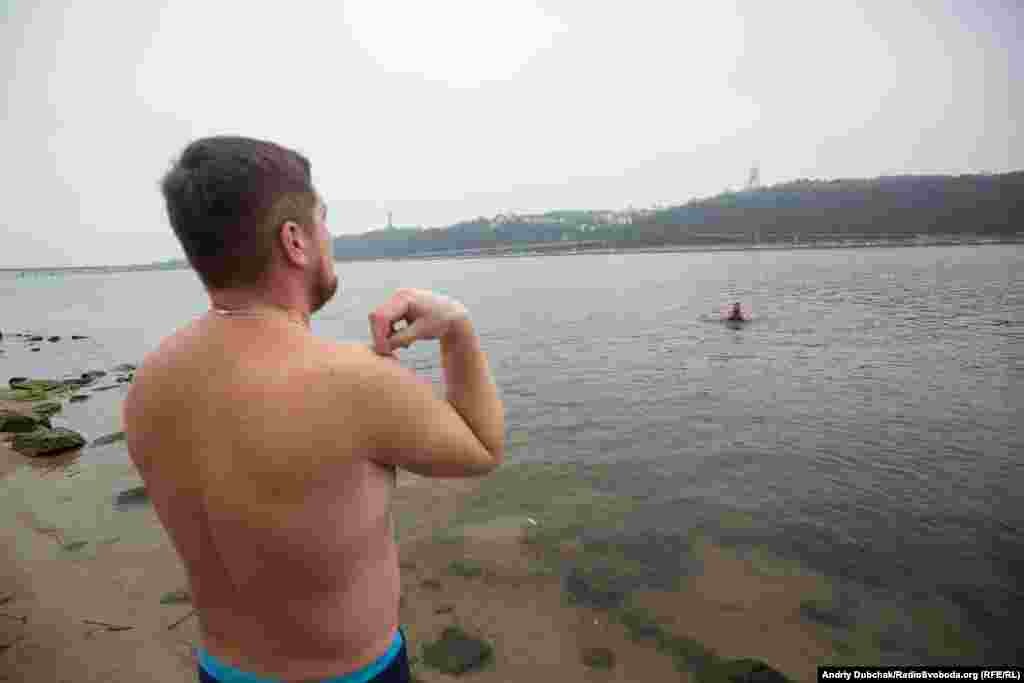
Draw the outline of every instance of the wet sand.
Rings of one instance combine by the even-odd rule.
[[[0,541],[4,560],[0,568],[0,681],[194,681],[193,647],[199,634],[190,604],[160,604],[166,594],[186,587],[185,573],[149,505],[115,513],[132,517],[132,529],[120,528],[120,537],[100,528],[78,548],[74,543],[74,531],[33,505],[5,505]],[[517,520],[462,526],[459,539],[438,537],[480,484],[475,480],[428,480],[402,472],[396,494],[396,516],[414,520],[400,530],[404,589],[401,617],[417,660],[421,644],[436,640],[446,626],[455,625],[495,646],[493,663],[469,676],[481,682],[520,680],[543,674],[544,680],[593,681],[685,680],[672,661],[649,643],[630,641],[625,628],[606,610],[567,604],[560,576],[537,570],[539,549],[525,542]],[[640,596],[661,611],[668,610],[684,632],[703,638],[727,656],[756,656],[802,680],[811,680],[818,659],[830,651],[809,626],[794,619],[802,587],[777,582],[765,593],[739,561],[711,551],[709,575],[699,579],[694,593],[669,601],[653,592]],[[20,482],[32,496],[50,496],[73,505],[75,475],[84,471],[71,460],[41,462],[16,454],[3,444],[0,454],[6,485]],[[615,655],[615,665],[606,671],[583,665],[584,649],[609,648]],[[429,682],[455,679],[417,663],[417,678]],[[456,560],[475,569],[460,575],[451,569]],[[558,551],[569,556],[576,550],[572,544],[563,544]]]
[[[868,662],[878,657],[875,635],[851,632],[845,635],[807,616],[808,599],[828,611],[831,588],[824,577],[694,535],[678,557],[678,585],[653,588],[642,584],[623,589],[621,579],[645,571],[645,563],[612,547],[579,540],[581,528],[611,528],[631,501],[600,493],[571,466],[514,465],[514,450],[507,465],[485,479],[432,480],[400,472],[394,507],[403,578],[401,621],[408,635],[416,679],[428,683],[456,679],[424,665],[422,646],[437,640],[453,624],[494,646],[493,660],[481,670],[464,675],[482,683],[525,680],[594,681],[697,680],[684,664],[694,653],[713,652],[716,660],[756,658],[800,682],[815,680],[817,666],[838,660]],[[162,598],[187,587],[185,572],[149,504],[116,509],[115,492],[140,481],[130,463],[97,462],[87,457],[27,458],[0,442],[0,665],[0,681],[195,681],[196,619],[188,602],[162,604]],[[584,654],[603,647],[615,655],[610,669],[585,665]],[[26,404],[4,403],[0,408],[29,409]],[[610,570],[598,577],[593,566]]]

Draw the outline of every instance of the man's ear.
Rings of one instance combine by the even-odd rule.
[[[301,225],[293,221],[285,221],[281,225],[278,235],[279,242],[287,261],[296,265],[307,265],[310,256],[309,251],[311,244]]]

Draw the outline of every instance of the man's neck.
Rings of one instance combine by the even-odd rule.
[[[310,328],[310,314],[308,308],[300,305],[289,305],[283,302],[268,299],[264,297],[231,293],[219,293],[211,295],[211,309],[216,313],[227,318],[255,318],[288,321],[308,329]]]

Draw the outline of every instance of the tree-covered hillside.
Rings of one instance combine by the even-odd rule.
[[[601,243],[624,247],[714,244],[753,242],[807,242],[838,239],[911,238],[920,235],[950,235],[1001,237],[1024,234],[1024,171],[995,175],[929,176],[898,176],[865,180],[797,181],[697,200],[665,209],[617,212],[603,211],[553,211],[535,216],[501,215],[490,218],[481,217],[442,228],[424,229],[389,229],[335,238],[335,254],[338,259],[393,258],[439,252],[498,248],[540,243],[565,242]]]

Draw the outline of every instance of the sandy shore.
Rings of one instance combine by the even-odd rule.
[[[493,645],[492,662],[465,676],[482,683],[525,680],[626,681],[696,680],[685,662],[755,658],[795,680],[811,681],[824,662],[877,662],[884,633],[876,625],[853,624],[840,608],[828,579],[775,558],[722,545],[699,533],[659,562],[680,575],[676,585],[654,587],[637,579],[650,565],[618,546],[579,540],[580,529],[611,529],[635,501],[603,493],[569,466],[514,464],[514,450],[506,467],[480,480],[430,480],[401,472],[394,502],[403,576],[401,619],[409,638],[417,679],[427,683],[456,679],[425,665],[422,646],[436,641],[452,625]],[[0,681],[194,682],[197,621],[188,602],[169,602],[166,596],[186,588],[185,572],[149,504],[118,510],[114,504],[115,492],[140,481],[130,463],[72,455],[32,459],[0,444]],[[594,651],[605,653],[605,667],[583,662]],[[946,629],[942,648],[956,647]],[[0,407],[26,411],[30,406],[7,403]]]
[[[5,444],[0,447],[5,486],[27,492],[20,501],[4,505],[0,541],[5,560],[0,566],[0,681],[194,681],[193,647],[198,635],[190,604],[161,604],[161,597],[186,587],[185,573],[149,505],[115,514],[131,517],[131,527],[119,526],[115,535],[100,521],[78,542],[73,524],[48,511],[81,495],[112,507],[110,490],[97,497],[83,474],[95,468],[77,466],[73,459],[35,460],[14,453]],[[480,486],[475,480],[427,480],[402,472],[396,496],[396,517],[407,521],[400,525],[404,592],[401,617],[416,657],[422,643],[436,640],[446,626],[456,625],[494,645],[494,661],[486,668],[468,675],[480,682],[526,680],[542,674],[545,680],[591,681],[685,680],[670,657],[659,654],[653,644],[629,640],[626,628],[603,609],[567,604],[560,576],[538,570],[539,548],[524,542],[519,520],[461,525],[459,537],[438,537]],[[778,579],[768,586],[723,551],[709,548],[705,559],[715,568],[697,579],[697,589],[669,600],[653,591],[637,596],[683,631],[698,634],[724,656],[754,656],[796,678],[811,681],[816,663],[831,652],[827,642],[815,634],[813,627],[795,618],[804,586]],[[615,654],[614,667],[603,670],[585,666],[582,653],[589,648],[607,648]],[[425,682],[455,679],[420,664],[417,677]],[[474,571],[452,572],[452,562],[462,562]],[[569,556],[578,549],[565,543],[558,551]]]

